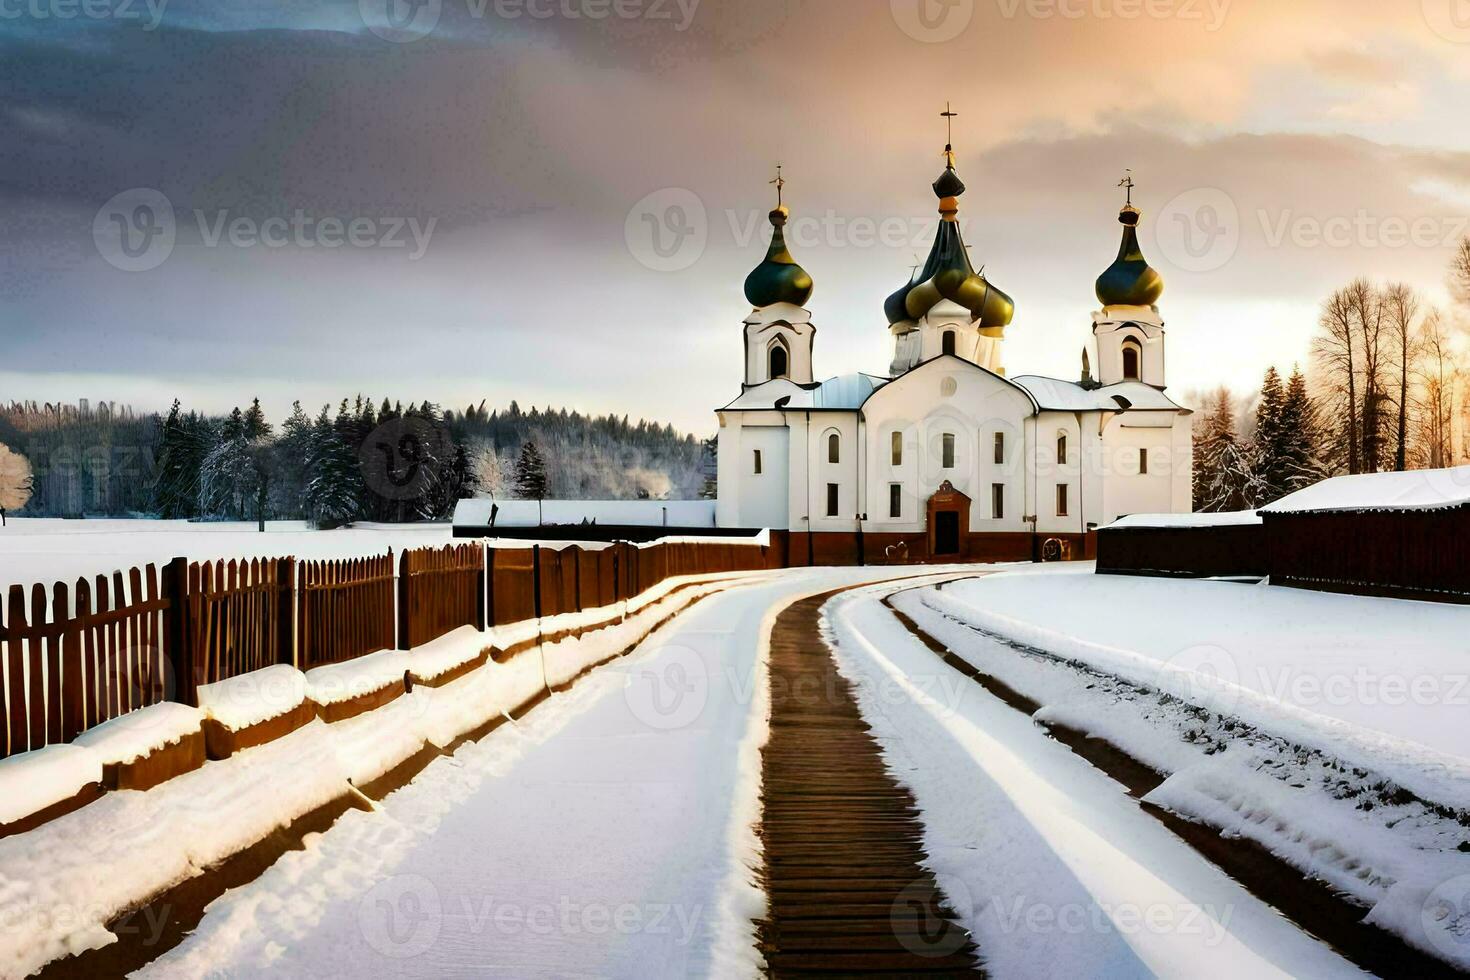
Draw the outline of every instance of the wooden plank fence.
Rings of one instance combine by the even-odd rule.
[[[620,542],[604,548],[488,548],[476,541],[456,546],[408,550],[395,566],[394,554],[347,560],[298,561],[292,557],[191,562],[178,557],[161,569],[152,565],[52,586],[12,587],[0,607],[0,757],[65,741],[108,719],[167,699],[197,705],[197,688],[279,663],[305,670],[396,647],[410,650],[463,625],[490,626],[615,605],[673,576],[767,568],[770,548],[723,542],[666,542],[643,548]]]
[[[344,662],[380,650],[393,648],[396,642],[394,569],[392,549],[386,555],[368,558],[332,561],[303,561],[297,594],[298,630],[297,667],[304,670],[327,664]]]

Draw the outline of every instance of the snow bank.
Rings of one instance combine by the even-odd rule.
[[[0,825],[15,823],[47,807],[72,797],[89,784],[100,782],[102,775],[102,763],[96,753],[75,745],[51,745],[38,750],[23,753],[0,760]]]
[[[413,648],[408,657],[409,668],[416,679],[431,680],[473,661],[493,645],[489,634],[468,624],[457,628],[433,640]]]
[[[241,731],[251,726],[287,713],[299,706],[307,698],[307,684],[305,676],[291,665],[280,664],[264,668],[198,688],[198,698],[202,713],[232,731]]]
[[[389,649],[377,651],[348,661],[320,666],[305,672],[306,696],[315,703],[324,706],[345,702],[382,690],[395,684],[402,684],[404,675],[412,666],[409,652]]]
[[[1152,528],[1199,528],[1229,526],[1260,525],[1263,520],[1255,510],[1230,512],[1163,514],[1133,514],[1118,519],[1102,529]]]
[[[204,714],[200,709],[178,703],[164,702],[130,712],[96,726],[79,735],[72,744],[90,750],[101,765],[126,764],[199,731]]]

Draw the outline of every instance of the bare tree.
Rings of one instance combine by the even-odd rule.
[[[1406,470],[1407,464],[1411,405],[1409,390],[1416,368],[1416,362],[1421,354],[1418,317],[1421,304],[1418,295],[1407,285],[1395,282],[1382,290],[1383,327],[1387,342],[1387,380],[1395,390],[1395,442],[1393,468],[1397,471]]]
[[[1461,240],[1451,261],[1449,278],[1451,290],[1457,299],[1462,303],[1470,306],[1470,236]]]
[[[1439,310],[1431,309],[1425,317],[1421,331],[1422,355],[1417,373],[1418,390],[1414,461],[1417,465],[1429,468],[1442,468],[1455,464],[1456,391],[1462,384],[1464,373],[1452,334]]]

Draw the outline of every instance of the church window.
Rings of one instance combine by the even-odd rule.
[[[1123,376],[1125,380],[1140,380],[1141,347],[1136,339],[1129,338],[1123,341],[1122,350],[1122,356]]]
[[[828,462],[832,464],[836,464],[840,462],[840,438],[837,432],[833,432],[828,435],[827,440],[827,446]]]
[[[894,431],[891,435],[891,466],[901,466],[903,459],[903,436],[901,432]]]
[[[889,485],[889,517],[894,519],[901,517],[901,484],[894,483]]]
[[[1056,484],[1056,516],[1060,517],[1064,517],[1068,516],[1068,494],[1069,488],[1068,484]]]
[[[942,468],[953,468],[955,465],[955,436],[951,433],[944,433],[942,437]]]
[[[952,330],[945,330],[942,335],[942,354],[954,356],[956,352],[956,333]]]
[[[1005,436],[1004,432],[998,431],[994,433],[994,464],[1001,465],[1005,463]]]
[[[758,449],[753,451],[753,473],[759,476],[762,472],[762,451]]]
[[[772,344],[769,350],[769,375],[772,379],[788,377],[789,369],[789,354],[784,342],[778,340]]]
[[[838,516],[839,495],[839,485],[835,483],[828,483],[826,486],[826,516],[830,517],[834,517]]]
[[[991,505],[992,519],[1004,519],[1004,484],[998,483],[992,484]]]
[[[1148,475],[1148,451],[1146,447],[1139,450],[1139,471],[1140,475]]]
[[[1066,465],[1068,458],[1068,442],[1067,433],[1058,433],[1056,445],[1056,456],[1058,465]]]

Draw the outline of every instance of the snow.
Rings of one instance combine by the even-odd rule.
[[[855,373],[833,377],[814,385],[799,385],[787,379],[776,379],[748,388],[721,411],[770,410],[783,398],[788,400],[781,407],[787,410],[804,410],[853,411],[859,409],[873,392],[888,383],[890,379],[862,373]]]
[[[0,825],[11,824],[49,806],[73,796],[89,783],[101,782],[102,766],[97,754],[79,746],[58,744],[0,759]],[[4,876],[0,874],[0,895],[4,894]]]
[[[1365,907],[1371,920],[1425,950],[1470,968],[1470,950],[1457,936],[1470,933],[1464,893],[1470,884],[1470,855],[1460,850],[1467,834],[1458,817],[1470,809],[1470,764],[1465,751],[1465,610],[1441,605],[1208,582],[1007,574],[899,596],[895,604],[939,640],[981,670],[1042,705],[1034,718],[1099,737],[1167,777],[1146,799],[1182,816],[1250,840]],[[1119,609],[1148,610],[1148,615],[1119,616]]]
[[[1470,464],[1453,468],[1351,475],[1331,478],[1289,495],[1263,508],[1262,512],[1283,514],[1316,511],[1404,510],[1440,509],[1470,503]]]
[[[199,686],[197,690],[200,708],[205,715],[232,731],[240,731],[253,725],[287,713],[302,703],[307,697],[306,677],[291,665],[278,664],[210,684]]]
[[[470,625],[464,625],[430,641],[413,648],[408,659],[408,667],[416,679],[432,679],[449,672],[478,657],[490,646],[489,635]]]
[[[91,751],[101,765],[130,763],[198,731],[205,713],[191,706],[169,702],[163,702],[126,713],[83,732],[71,743]]]
[[[854,685],[864,718],[871,724],[891,770],[914,794],[922,814],[930,866],[950,903],[974,937],[993,976],[1219,977],[1356,976],[1362,973],[1284,919],[1140,810],[1122,788],[1034,727],[1032,722],[947,666],[913,638],[876,599],[877,589],[838,599],[826,612],[841,671]]]
[[[1107,529],[1146,528],[1193,528],[1258,525],[1262,524],[1262,519],[1256,511],[1206,512],[1171,514],[1134,514],[1123,517],[1103,527]]]
[[[1088,390],[1075,383],[1041,376],[1021,375],[1010,380],[1028,391],[1043,410],[1078,411],[1118,411],[1121,407],[1114,397],[1126,398],[1131,410],[1159,410],[1179,412],[1187,411],[1157,389],[1140,382],[1125,382]]]
[[[715,527],[715,500],[547,500],[539,502],[533,500],[476,498],[458,501],[452,522],[457,526],[489,526],[492,507],[499,507],[494,525],[508,527],[578,524],[585,520],[593,520],[602,525],[662,526],[679,527]]]
[[[803,595],[895,574],[872,569],[802,569],[725,588],[654,634],[631,655],[601,667],[524,716],[431,765],[408,785],[383,799],[377,813],[349,813],[300,851],[287,854],[260,878],[217,899],[194,934],[141,972],[144,977],[289,975],[439,976],[752,976],[760,968],[750,919],[765,907],[751,872],[758,859],[759,748],[767,736],[763,633],[777,608]],[[442,689],[417,689],[403,703],[427,695],[435,702],[474,687],[479,670]],[[523,654],[490,670],[536,659]]]
[[[324,706],[347,701],[382,690],[395,684],[402,685],[404,676],[412,667],[410,652],[390,649],[384,649],[346,661],[316,667],[305,672],[306,696],[315,703]]]

